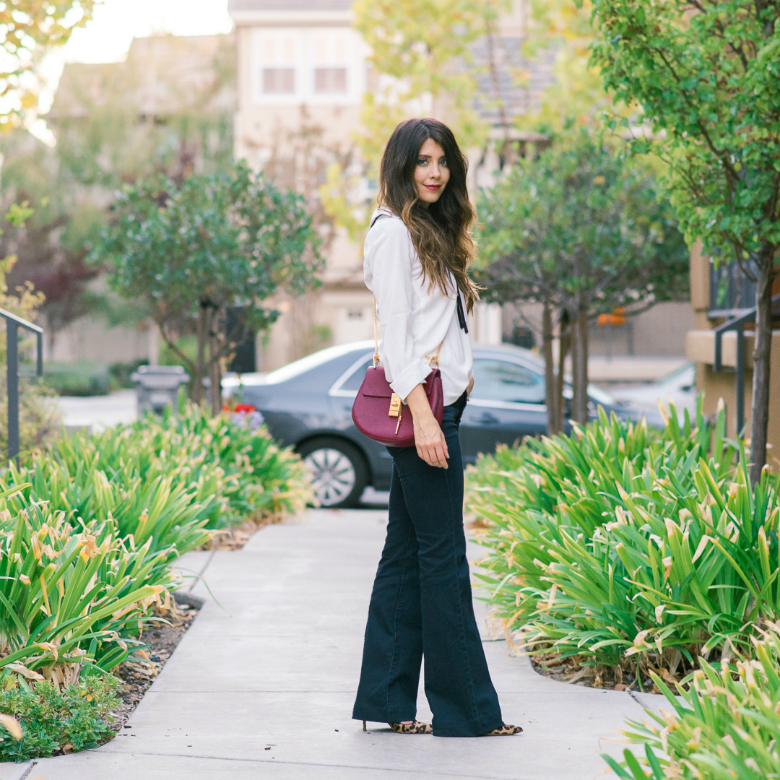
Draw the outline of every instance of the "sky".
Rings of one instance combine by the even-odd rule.
[[[228,32],[233,27],[227,11],[227,0],[104,0],[103,4],[95,9],[94,18],[86,28],[77,30],[59,56],[61,60],[73,62],[111,62],[123,59],[133,37],[140,37],[161,32],[169,32],[179,35],[202,35]]]
[[[42,70],[47,86],[40,102],[41,113],[45,113],[50,104],[65,62],[83,62],[92,63],[123,61],[133,37],[143,37],[158,33],[172,33],[178,35],[203,35],[229,32],[233,26],[227,10],[228,0],[105,0],[95,10],[93,20],[84,28],[76,30],[67,45],[48,56]],[[43,140],[52,141],[43,121],[39,120],[30,129]]]

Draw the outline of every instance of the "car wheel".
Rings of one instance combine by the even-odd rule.
[[[359,501],[368,481],[367,467],[360,451],[348,442],[335,438],[321,438],[304,443],[298,451],[312,474],[313,486],[317,500],[323,508],[342,508],[355,506]]]

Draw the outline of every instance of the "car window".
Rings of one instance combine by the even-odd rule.
[[[545,388],[543,375],[513,362],[491,359],[474,359],[474,389],[472,395],[474,400],[516,403],[537,403],[541,404],[545,402]]]
[[[360,363],[357,367],[341,384],[339,390],[353,392],[357,393],[365,377],[367,368],[372,364],[373,356],[369,356]]]

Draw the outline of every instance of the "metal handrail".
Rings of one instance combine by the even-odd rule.
[[[722,340],[725,333],[732,330],[736,332],[736,364],[735,368],[736,422],[737,435],[741,434],[744,426],[744,395],[745,361],[744,332],[745,325],[754,321],[757,313],[757,307],[731,312],[737,315],[713,330],[715,339],[714,348],[713,371],[718,372],[723,371],[722,356]],[[780,303],[780,294],[774,296],[771,301],[773,311]]]
[[[7,342],[7,372],[8,460],[17,459],[20,451],[19,422],[19,365],[18,332],[20,327],[35,333],[37,337],[37,376],[43,376],[43,329],[10,312],[0,309],[0,315],[6,320]]]

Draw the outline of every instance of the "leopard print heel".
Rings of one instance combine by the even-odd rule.
[[[389,723],[390,726],[393,732],[403,734],[432,734],[433,730],[430,724],[424,723],[415,720],[410,723]]]
[[[518,734],[523,731],[522,727],[506,724],[501,727],[493,730],[483,735],[484,736],[510,736]]]

